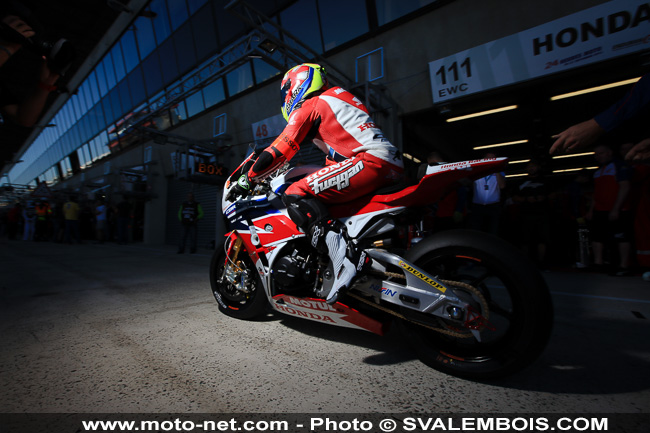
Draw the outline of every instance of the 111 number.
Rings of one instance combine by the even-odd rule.
[[[465,73],[468,78],[472,76],[471,72],[470,59],[468,56],[460,65],[460,68],[457,62],[453,62],[448,68],[445,68],[445,65],[441,66],[436,73],[436,75],[440,75],[442,84],[445,85],[447,84],[447,72],[452,73],[453,75],[453,81],[457,81],[460,79],[459,74],[459,69],[463,69],[465,70]]]

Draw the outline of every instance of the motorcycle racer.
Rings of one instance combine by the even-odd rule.
[[[294,67],[285,74],[281,83],[282,104],[281,111],[288,124],[272,144],[257,155],[253,154],[244,166],[238,181],[229,194],[228,199],[248,194],[252,187],[290,160],[299,150],[302,144],[312,142],[327,155],[326,166],[291,185],[283,196],[290,218],[303,231],[312,235],[312,246],[320,247],[323,238],[334,267],[334,283],[326,297],[327,303],[334,303],[342,289],[348,288],[356,274],[357,266],[350,259],[357,260],[350,251],[342,229],[329,221],[328,205],[349,202],[399,180],[403,172],[403,161],[397,148],[389,142],[371,118],[367,109],[359,99],[341,87],[330,87],[324,70],[319,64],[305,63]]]

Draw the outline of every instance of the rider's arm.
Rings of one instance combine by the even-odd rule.
[[[253,182],[257,182],[279,168],[287,161],[291,159],[300,149],[300,145],[311,130],[313,125],[317,123],[318,115],[314,109],[314,105],[308,99],[301,108],[294,111],[289,119],[289,123],[280,135],[275,139],[273,143],[262,152],[248,172],[248,178]]]

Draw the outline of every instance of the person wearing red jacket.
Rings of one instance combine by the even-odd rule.
[[[348,288],[356,273],[357,266],[350,260],[358,259],[346,253],[348,242],[345,237],[344,229],[328,223],[327,205],[349,202],[399,180],[403,172],[403,163],[400,152],[389,141],[370,117],[368,110],[360,100],[341,87],[330,87],[324,69],[318,64],[306,63],[294,67],[286,73],[281,83],[282,101],[282,113],[288,124],[274,142],[257,156],[253,155],[244,166],[244,170],[231,192],[231,198],[248,194],[254,185],[282,166],[296,154],[304,143],[312,142],[327,155],[327,165],[290,186],[283,197],[290,217],[299,228],[312,235],[312,246],[321,246],[323,237],[333,263],[335,273],[333,286],[326,298],[329,303],[335,303],[341,289]]]

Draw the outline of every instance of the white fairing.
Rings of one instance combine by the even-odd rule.
[[[317,171],[324,167],[316,165],[304,165],[300,166],[294,167],[278,176],[270,182],[271,190],[276,193],[283,185],[295,182],[299,179]]]
[[[372,219],[379,215],[399,212],[405,207],[397,207],[393,208],[377,211],[349,217],[339,219],[345,224],[350,237],[354,238],[358,237],[361,232],[368,224]]]
[[[221,207],[223,215],[228,215],[229,211],[229,207],[233,206],[235,205],[231,202],[226,200],[226,198],[229,192],[234,185],[234,182],[231,183],[231,182],[227,180],[224,185],[221,200]]]

